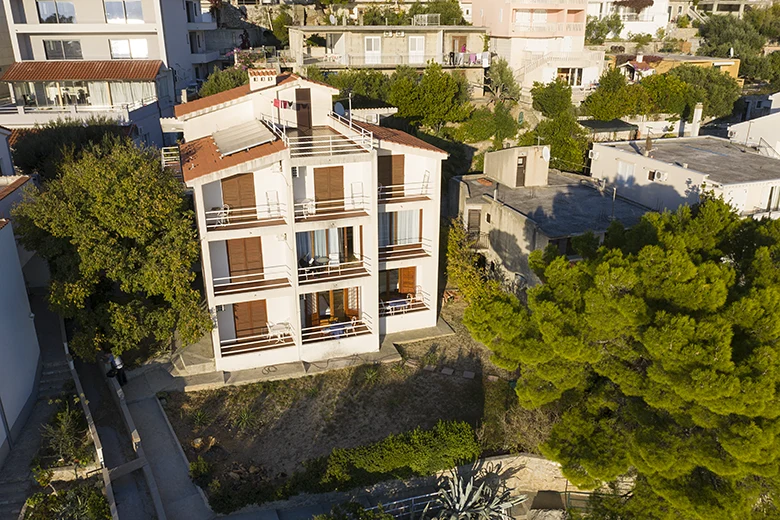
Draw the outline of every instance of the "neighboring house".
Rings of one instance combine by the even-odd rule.
[[[659,29],[665,29],[669,21],[669,0],[654,0],[651,6],[643,9],[638,12],[631,8],[618,5],[614,0],[588,0],[587,14],[598,19],[603,19],[617,13],[623,23],[623,28],[619,36],[621,38],[629,38],[629,34],[649,34],[655,36]]]
[[[780,92],[776,92],[772,94],[757,94],[745,96],[740,99],[744,106],[741,116],[742,121],[746,121],[775,113],[780,112]]]
[[[292,362],[313,362],[378,351],[381,337],[388,333],[436,326],[437,306],[441,162],[448,154],[425,142],[401,131],[349,120],[332,112],[332,97],[338,89],[288,73],[251,69],[250,84],[175,107],[176,118],[162,121],[165,130],[182,132],[185,143],[180,146],[184,182],[192,189],[202,247],[202,269],[208,303],[215,325],[212,335],[217,370],[229,371]]]
[[[636,139],[639,129],[638,125],[626,122],[620,119],[614,119],[609,121],[591,120],[579,120],[578,122],[589,134],[590,141],[610,141],[629,140]]]
[[[14,171],[14,166],[13,164],[9,140],[12,133],[10,129],[0,126],[0,176],[13,175]]]
[[[0,264],[2,271],[0,278],[0,330],[4,331],[0,337],[0,355],[4,361],[0,365],[0,468],[12,447],[18,442],[21,431],[32,410],[37,397],[37,387],[40,376],[40,350],[34,324],[11,223],[5,219],[0,219]]]
[[[12,128],[30,127],[59,118],[83,119],[95,115],[107,116],[125,123],[131,121],[150,142],[162,145],[159,125],[154,124],[154,114],[168,115],[177,95],[198,77],[204,77],[210,64],[219,60],[219,52],[205,52],[204,33],[217,28],[208,10],[209,2],[150,0],[95,0],[47,1],[3,0],[15,63],[4,72],[0,80],[11,84],[12,104],[0,107],[0,124]]]
[[[575,98],[580,99],[582,90],[592,87],[600,77],[604,64],[604,53],[600,51],[588,51],[584,47],[587,0],[568,0],[558,3],[541,3],[537,0],[520,0],[510,3],[493,0],[475,0],[473,4],[472,18],[474,24],[488,27],[490,38],[490,49],[508,62],[515,71],[519,83],[527,96],[534,82],[547,83],[559,77],[573,87]]]
[[[473,11],[472,0],[460,0],[459,2],[463,15],[464,20],[469,23],[472,23],[472,17]]]
[[[732,142],[745,145],[753,148],[763,155],[775,158],[780,160],[780,109],[774,113],[729,126],[728,134],[729,138]]]
[[[638,81],[643,77],[652,74],[662,74],[682,65],[686,64],[704,68],[716,68],[734,78],[741,86],[745,80],[738,77],[740,65],[740,60],[736,58],[724,58],[688,55],[682,54],[668,54],[646,55],[640,54],[636,55],[619,55],[615,57],[615,66],[621,69],[629,80]]]
[[[570,239],[590,231],[602,239],[612,220],[618,220],[628,227],[636,224],[647,209],[635,203],[613,196],[611,191],[599,190],[597,184],[583,176],[548,171],[549,148],[545,146],[509,148],[485,154],[484,174],[476,174],[453,178],[450,182],[450,213],[459,215],[476,245],[494,265],[503,269],[520,285],[535,284],[539,281],[527,265],[529,252],[543,249],[553,243],[563,254],[574,257]]]
[[[692,2],[694,5],[693,9],[706,20],[711,15],[729,15],[736,16],[741,19],[746,10],[772,6],[773,0],[703,0],[698,3]]]
[[[304,73],[307,66],[315,65],[324,70],[338,70],[357,67],[381,70],[389,74],[399,65],[407,65],[423,70],[431,60],[446,68],[463,70],[470,83],[482,84],[484,74],[483,69],[490,65],[490,54],[483,51],[486,28],[470,26],[431,26],[427,25],[391,26],[348,26],[302,26],[289,28],[290,51],[295,71]],[[314,35],[324,39],[324,46],[311,46],[311,39]]]
[[[590,155],[589,171],[591,176],[604,182],[607,188],[616,188],[618,194],[656,210],[674,210],[681,204],[695,204],[704,192],[711,192],[729,202],[741,216],[768,217],[776,218],[780,209],[780,160],[761,155],[747,147],[712,136],[691,137],[651,140],[649,152],[647,140],[613,143],[594,143]]]
[[[34,184],[29,176],[21,175],[0,176],[0,219],[11,220],[11,212],[14,206],[22,200],[24,189]],[[17,242],[18,256],[28,287],[40,287],[46,285],[49,279],[48,267],[46,261],[25,248]]]

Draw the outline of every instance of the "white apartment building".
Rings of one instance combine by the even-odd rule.
[[[59,118],[84,119],[97,115],[106,116],[138,127],[139,135],[156,144],[162,144],[162,136],[157,121],[161,115],[168,115],[180,91],[205,74],[220,57],[217,51],[206,52],[205,33],[217,28],[206,1],[140,0],[75,0],[65,1],[3,0],[15,63],[5,70],[0,80],[11,86],[12,103],[0,107],[0,125],[12,128],[29,127]]]
[[[186,142],[180,147],[183,178],[193,191],[202,251],[202,269],[209,308],[215,324],[212,334],[216,370],[229,371],[290,362],[312,362],[378,351],[381,337],[387,333],[436,326],[441,163],[447,154],[432,145],[400,131],[352,121],[331,112],[332,98],[339,90],[288,73],[279,75],[273,70],[251,70],[250,84],[175,107],[176,118],[162,121],[165,131],[182,132]]]
[[[578,91],[589,88],[598,81],[604,66],[604,52],[586,50],[584,46],[587,0],[566,0],[559,2],[548,0],[514,0],[507,2],[496,0],[475,0],[472,4],[472,20],[475,25],[488,27],[490,39],[490,50],[508,61],[526,94],[535,82],[548,83],[558,77],[572,85],[576,97]]]
[[[654,0],[652,5],[639,11],[619,5],[613,0],[588,0],[587,15],[600,19],[608,17],[617,13],[624,25],[619,37],[628,39],[630,34],[649,34],[655,36],[659,29],[665,29],[670,19],[670,12],[669,0]]]

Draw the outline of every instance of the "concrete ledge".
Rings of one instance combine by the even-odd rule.
[[[49,468],[52,472],[52,481],[71,481],[76,480],[76,477],[73,466],[66,466],[62,467]],[[103,469],[102,467],[97,461],[85,467],[78,467],[79,477],[77,478],[83,478],[84,475]]]

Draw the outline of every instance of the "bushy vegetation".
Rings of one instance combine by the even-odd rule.
[[[86,149],[77,157],[67,157],[57,165],[59,176],[44,183],[40,191],[30,189],[13,213],[20,241],[27,249],[35,251],[48,262],[51,273],[48,298],[50,305],[65,318],[73,320],[74,330],[69,347],[81,358],[92,361],[103,349],[111,349],[117,354],[146,345],[167,345],[176,330],[186,344],[196,340],[212,327],[209,315],[199,307],[201,296],[191,285],[195,277],[191,267],[198,257],[199,245],[195,235],[192,211],[188,209],[181,185],[170,170],[161,168],[158,152],[151,149],[139,149],[129,139],[108,139]]]
[[[572,87],[560,79],[556,79],[546,85],[535,81],[531,91],[533,109],[539,111],[546,117],[553,118],[564,112],[573,111],[572,98]]]
[[[38,174],[43,179],[54,179],[58,174],[58,167],[66,156],[80,157],[83,151],[96,143],[100,143],[107,136],[121,137],[126,130],[114,121],[107,118],[91,118],[84,122],[73,120],[58,120],[52,121],[42,126],[21,131],[13,147],[13,156],[14,164],[26,175]]]
[[[718,117],[730,114],[740,94],[739,84],[733,78],[715,68],[706,68],[689,65],[681,65],[664,74],[653,74],[634,84],[628,84],[620,71],[616,69],[607,70],[601,77],[598,88],[585,99],[582,106],[583,112],[595,119],[606,121],[627,116],[654,114],[658,113],[675,114],[690,121],[695,106],[699,101],[704,105],[704,117]]]
[[[24,516],[24,520],[51,520],[55,519],[104,520],[111,520],[111,515],[108,503],[100,489],[96,486],[97,482],[93,480],[79,482],[73,487],[49,494],[41,492],[33,494],[27,501],[28,507]]]
[[[473,430],[466,422],[441,422],[431,430],[416,429],[402,435],[392,435],[381,441],[370,445],[345,449],[334,449],[328,457],[309,461],[304,464],[304,470],[293,475],[284,482],[267,481],[260,483],[238,482],[229,486],[221,484],[219,480],[213,480],[208,486],[211,507],[218,513],[228,513],[250,504],[285,499],[302,492],[316,493],[350,489],[359,486],[367,486],[385,480],[430,475],[438,471],[476,460],[481,451]],[[210,467],[200,461],[191,463],[191,473],[197,474],[201,483],[209,478]]]
[[[381,6],[372,6],[366,9],[363,14],[363,25],[411,25],[414,15],[421,14],[440,14],[440,23],[443,25],[465,25],[466,23],[463,17],[462,10],[459,3],[455,0],[436,0],[424,3],[418,2],[412,5],[409,10],[399,10],[394,6],[389,5]]]
[[[247,71],[242,68],[236,67],[232,67],[220,70],[215,67],[213,71],[207,78],[199,90],[199,96],[204,97],[212,95],[238,87],[243,85],[248,84],[249,80]]]
[[[609,37],[618,38],[624,26],[619,14],[615,13],[607,17],[600,19],[594,16],[588,16],[586,25],[585,38],[588,45],[602,45]]]
[[[522,406],[533,408],[558,403],[565,410],[542,449],[544,455],[561,463],[565,475],[578,487],[597,487],[627,473],[635,477],[633,490],[599,501],[605,518],[655,520],[673,518],[712,520],[728,518],[775,518],[778,499],[776,477],[780,460],[780,450],[773,432],[777,429],[778,344],[780,340],[780,264],[780,222],[772,220],[743,219],[723,200],[705,197],[699,205],[661,214],[649,213],[629,231],[613,221],[602,244],[591,234],[572,244],[583,260],[573,264],[554,247],[532,253],[528,262],[544,283],[527,290],[527,304],[486,284],[468,284],[478,273],[463,277],[472,290],[464,322],[475,338],[493,350],[495,364],[520,373],[515,392]]]
[[[380,511],[367,511],[359,503],[351,502],[350,503],[334,506],[330,514],[313,516],[313,520],[392,520],[395,518],[391,515]]]
[[[45,442],[44,448],[55,455],[59,460],[57,465],[65,466],[69,465],[82,466],[95,460],[95,453],[87,427],[86,418],[77,397],[73,396],[59,400],[59,409],[50,423],[41,426],[41,435]]]

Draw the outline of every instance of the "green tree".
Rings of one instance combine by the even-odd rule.
[[[494,59],[489,67],[486,76],[485,87],[490,94],[494,103],[499,103],[513,101],[517,101],[521,95],[521,90],[515,78],[513,70],[509,66],[507,61],[502,58]]]
[[[129,140],[107,139],[99,146],[91,146],[79,158],[67,157],[59,166],[60,176],[45,183],[41,191],[28,191],[13,213],[22,244],[48,261],[51,273],[48,301],[57,312],[74,321],[75,330],[69,347],[82,358],[91,361],[105,347],[118,354],[146,343],[170,341],[176,330],[185,343],[195,341],[211,328],[210,318],[199,306],[202,297],[191,286],[195,276],[191,267],[198,257],[199,245],[195,235],[192,210],[188,210],[181,185],[170,170],[162,169],[156,152],[150,149],[140,150]]]
[[[243,85],[248,84],[249,80],[247,71],[240,68],[233,67],[222,70],[220,70],[215,67],[213,71],[207,78],[201,87],[198,93],[200,97],[205,97],[235,88]]]
[[[571,86],[561,79],[557,78],[548,84],[543,84],[535,81],[531,90],[534,109],[540,111],[545,117],[552,118],[563,112],[569,111],[573,111],[572,98],[572,91]]]
[[[527,308],[510,295],[482,298],[470,303],[463,320],[475,338],[493,350],[496,364],[519,372],[516,392],[522,406],[537,407],[554,402],[565,404],[565,411],[541,452],[562,464],[563,473],[577,486],[593,487],[632,471],[636,476],[637,513],[602,518],[670,519],[675,518],[708,520],[767,518],[759,509],[776,507],[780,446],[776,433],[780,427],[780,346],[780,221],[741,219],[724,200],[706,199],[694,208],[683,206],[674,213],[649,213],[629,231],[614,222],[597,254],[574,264],[553,251],[531,253],[531,263],[544,283],[527,290]]]
[[[690,25],[690,19],[687,15],[683,15],[678,18],[676,23],[679,28],[688,28]]]
[[[648,45],[653,41],[653,35],[646,33],[636,33],[638,34],[629,33],[629,41],[636,43],[636,52],[640,52]]]
[[[65,155],[72,155],[78,158],[85,148],[101,141],[106,135],[118,137],[124,134],[125,128],[118,125],[116,121],[106,118],[91,118],[84,122],[73,120],[59,120],[52,121],[43,126],[22,130],[13,147],[13,162],[26,175],[39,174],[43,180],[54,179],[57,175],[57,168]]]
[[[293,25],[293,19],[289,11],[289,6],[282,5],[277,15],[272,20],[272,32],[277,41],[278,41],[281,48],[286,48],[289,44],[289,33],[288,26]]]
[[[588,144],[587,136],[583,128],[578,124],[574,115],[570,110],[560,113],[553,118],[541,121],[534,130],[521,135],[518,143],[521,147],[539,144],[550,146],[551,158],[550,166],[561,170],[579,172],[584,168],[584,157]]]
[[[380,100],[387,100],[390,86],[390,78],[378,70],[364,69],[350,69],[331,76],[330,83],[341,91],[341,96],[346,96],[350,93],[368,98]]]
[[[729,57],[732,48],[736,57],[743,58],[760,54],[767,40],[746,20],[740,20],[733,16],[727,15],[711,15],[707,21],[699,26],[699,33],[703,40],[701,45],[697,51],[698,55],[709,56]]]
[[[762,8],[752,8],[745,11],[743,18],[749,25],[756,29],[758,33],[770,40],[776,41],[780,40],[780,4],[774,3],[772,5]]]
[[[607,33],[614,38],[619,38],[622,31],[624,27],[623,21],[618,13],[613,13],[603,19],[609,32]]]
[[[322,82],[327,82],[327,78],[323,72],[317,65],[311,65],[306,67],[305,72],[305,77],[312,80]]]
[[[404,10],[398,11],[389,6],[385,6],[381,7],[377,6],[370,6],[363,13],[363,25],[408,25],[411,23],[408,15]]]
[[[696,88],[676,76],[668,74],[653,74],[641,80],[640,84],[648,97],[650,113],[661,113],[687,115],[687,110],[696,103],[698,92]]]
[[[421,124],[431,128],[438,132],[443,125],[448,122],[457,122],[465,120],[471,113],[471,104],[467,101],[468,95],[464,90],[465,84],[453,75],[444,71],[441,65],[432,61],[426,68],[420,80],[419,87],[419,100],[422,114],[420,118]]]
[[[721,117],[731,114],[734,104],[741,94],[741,90],[737,81],[726,73],[714,67],[706,68],[686,64],[671,70],[666,74],[680,79],[690,85],[694,86],[696,93],[691,99],[692,102],[702,102],[704,106],[703,117]],[[693,109],[692,105],[688,110],[692,114]]]
[[[411,6],[408,12],[409,19],[418,14],[440,14],[440,23],[443,25],[464,25],[465,21],[463,18],[462,8],[457,0],[433,0],[435,1],[425,3],[417,2]]]
[[[592,118],[605,121],[623,117],[636,112],[637,103],[632,91],[627,84],[626,80],[619,69],[611,69],[604,72],[600,78],[598,88],[588,95],[582,104],[583,111]]]
[[[613,37],[619,37],[623,29],[624,25],[619,14],[615,13],[606,17],[600,19],[594,16],[588,16],[586,25],[585,38],[587,43],[593,45],[602,45],[610,35]]]
[[[388,95],[388,102],[398,108],[398,116],[404,118],[411,120],[417,120],[423,115],[420,106],[420,91],[419,84],[420,76],[416,70],[408,66],[398,66],[390,78],[390,85]]]

